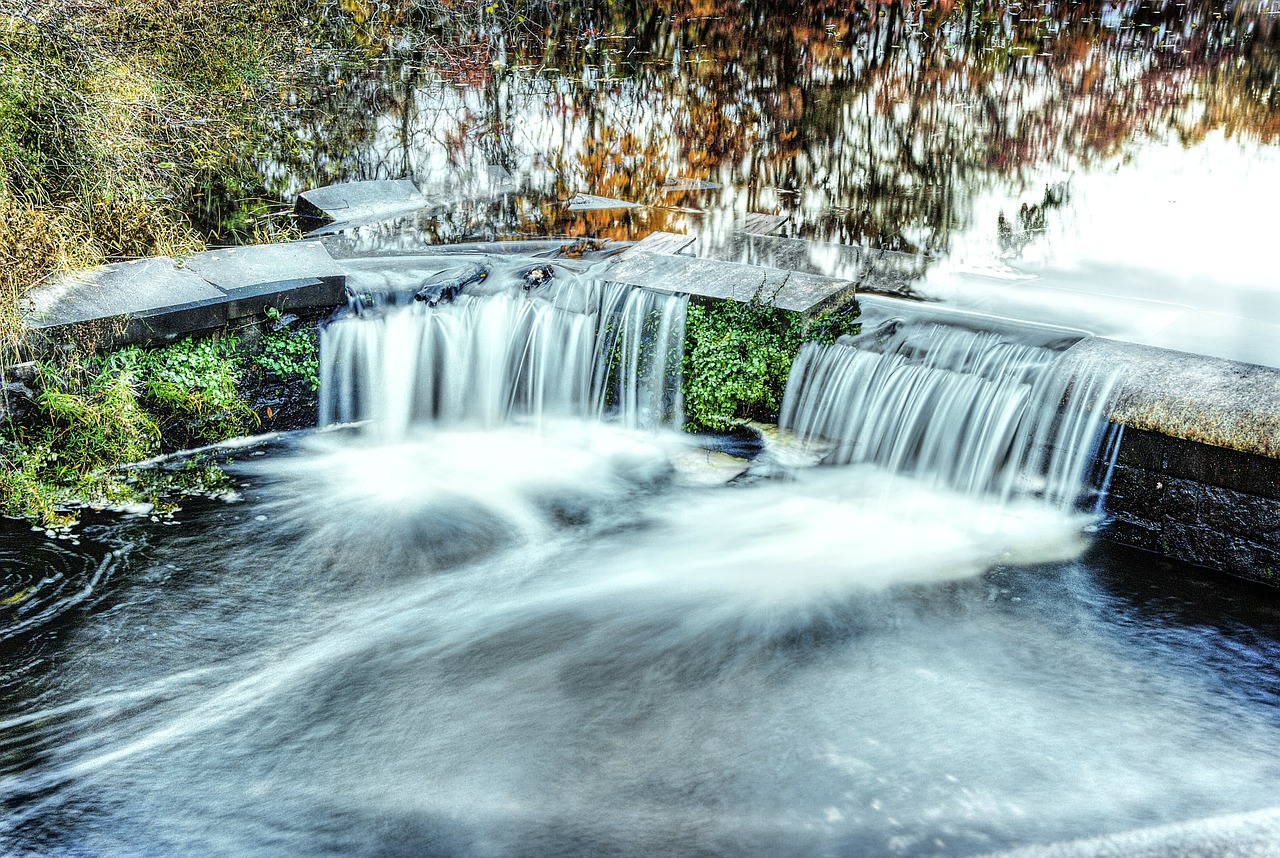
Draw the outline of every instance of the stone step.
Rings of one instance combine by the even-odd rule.
[[[854,295],[853,281],[781,269],[725,262],[712,259],[645,251],[636,246],[618,258],[605,275],[611,280],[663,292],[681,292],[697,296],[746,302],[756,300],[785,310],[812,312]]]

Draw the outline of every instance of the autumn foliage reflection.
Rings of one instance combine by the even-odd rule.
[[[494,28],[481,33],[486,64],[459,76],[421,51],[391,57],[386,73],[353,83],[329,104],[316,105],[299,161],[331,148],[342,168],[323,180],[410,174],[429,187],[456,187],[482,165],[495,164],[510,172],[515,203],[494,204],[481,218],[496,232],[584,233],[631,237],[654,229],[679,228],[703,209],[704,221],[729,222],[749,211],[789,211],[794,235],[905,251],[945,252],[953,231],[967,222],[970,198],[998,181],[1023,185],[1033,203],[1043,197],[1046,168],[1068,169],[1127,152],[1136,143],[1173,136],[1190,146],[1214,132],[1261,143],[1280,142],[1280,4],[1137,2],[1079,4],[899,2],[661,0],[653,4],[582,3],[550,8],[535,35]],[[653,208],[575,215],[559,204],[577,191],[622,197]],[[726,191],[671,195],[662,185],[672,175],[722,182]]]

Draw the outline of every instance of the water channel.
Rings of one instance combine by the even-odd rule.
[[[806,352],[783,421],[814,443],[689,438],[673,430],[681,300],[611,289],[587,270],[535,291],[501,270],[458,303],[392,302],[354,309],[325,329],[325,429],[260,439],[221,452],[233,481],[218,497],[189,497],[173,517],[90,510],[70,540],[3,523],[0,617],[0,852],[16,855],[834,855],[981,855],[1103,837],[1066,854],[1171,854],[1211,840],[1267,854],[1280,804],[1280,610],[1256,592],[1094,543],[1096,474],[1088,468],[1107,377],[1063,412],[1053,346],[932,329],[905,333],[880,353]],[[1258,262],[1266,231],[1250,201],[1275,163],[1275,27],[1265,9],[1249,18],[1218,6],[1108,6],[1103,14],[1001,7],[998,15],[935,24],[918,6],[844,12],[808,3],[775,16],[747,3],[732,15],[693,4],[634,17],[585,4],[556,21],[541,54],[490,41],[474,79],[428,80],[404,64],[341,86],[338,108],[313,112],[308,165],[273,160],[280,183],[410,175],[443,202],[399,225],[445,241],[531,232],[637,238],[652,229],[691,229],[709,246],[733,247],[734,224],[750,210],[790,213],[785,237],[812,239],[817,267],[837,264],[850,242],[912,259],[911,295],[984,311],[1016,301],[1022,318],[1153,341],[1205,310],[1243,324],[1274,324],[1276,314],[1232,310],[1278,287],[1274,270]],[[1125,189],[1156,182],[1166,155],[1187,175],[1203,157],[1227,177],[1211,191],[1173,183],[1234,213],[1229,229],[1202,206],[1188,219]],[[637,199],[648,208],[574,215],[559,204],[578,189]],[[1158,220],[1126,245],[1113,235],[1121,204]],[[1207,332],[1203,350],[1242,356],[1271,342]],[[715,181],[720,189],[667,193],[672,174]],[[862,432],[887,440],[876,454],[846,455]],[[1156,296],[1123,283],[1171,284],[1209,277]]]

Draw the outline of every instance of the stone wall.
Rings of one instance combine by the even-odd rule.
[[[1280,587],[1280,460],[1131,428],[1125,428],[1105,507],[1111,517],[1103,531],[1104,538],[1191,564]]]

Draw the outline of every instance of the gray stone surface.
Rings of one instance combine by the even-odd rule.
[[[1121,369],[1119,394],[1111,418],[1131,428],[1146,430],[1203,444],[1280,459],[1280,369],[1260,366],[1093,337],[1080,342],[1067,354],[1086,363]]]
[[[394,217],[426,206],[430,203],[409,180],[383,180],[342,183],[306,191],[299,195],[296,207],[299,214],[313,217],[321,215],[343,223],[366,222]]]
[[[317,241],[207,252],[179,261],[164,256],[131,263],[119,263],[70,274],[30,290],[24,315],[37,340],[71,340],[96,348],[165,339],[197,331],[213,329],[273,306],[280,310],[321,308],[339,305],[344,301],[345,274]]]
[[[652,253],[633,248],[610,267],[605,276],[615,281],[667,292],[682,292],[697,296],[745,301],[758,300],[786,310],[805,312],[813,311],[853,294],[854,284],[850,281],[779,269],[722,262],[717,260]]]
[[[664,232],[654,232],[647,236],[637,244],[623,252],[623,256],[646,252],[659,254],[676,255],[690,247],[697,241],[696,237],[685,234]]]
[[[664,193],[698,191],[719,189],[724,188],[722,184],[700,179],[684,177],[672,177],[665,180],[662,189]]]
[[[605,210],[643,207],[640,203],[582,193],[576,193],[568,202],[568,210],[573,211]]]
[[[193,254],[178,261],[179,268],[191,271],[223,291],[230,292],[289,279],[327,279],[340,280],[345,275],[342,267],[333,259],[319,240],[308,240],[300,242],[224,248]]]
[[[194,272],[178,268],[173,258],[155,257],[132,262],[118,263],[69,274],[33,288],[27,294],[24,308],[28,325],[37,328],[46,328],[73,323],[145,312],[160,306],[183,305],[222,299],[225,293]]]
[[[748,212],[741,227],[741,232],[762,235],[768,235],[781,228],[790,218],[790,214],[774,215],[756,212]]]

